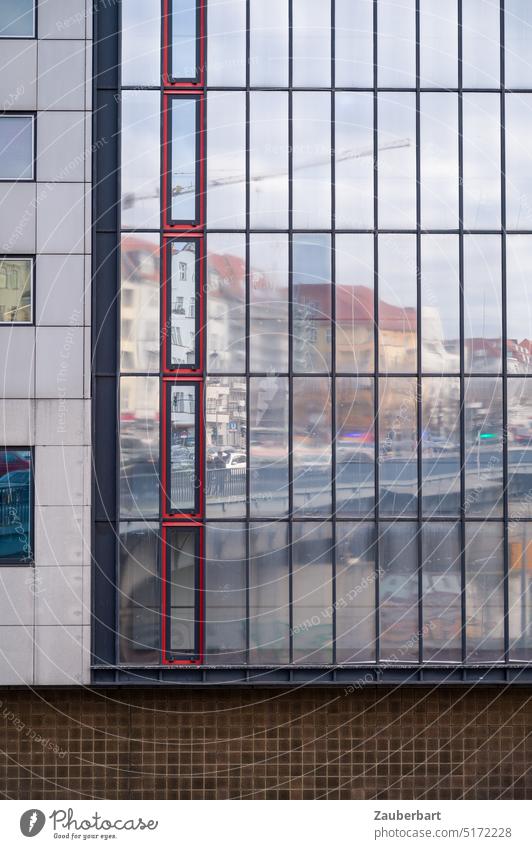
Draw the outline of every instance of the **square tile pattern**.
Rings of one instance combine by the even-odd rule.
[[[394,689],[370,687],[353,693],[311,688],[293,692],[278,690],[119,690],[48,689],[37,692],[1,690],[2,714],[0,721],[0,794],[8,798],[37,798],[288,799],[529,799],[532,795],[532,688],[408,688]],[[47,746],[32,741],[28,728],[44,738]]]

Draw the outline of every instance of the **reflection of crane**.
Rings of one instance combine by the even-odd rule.
[[[176,183],[172,188],[171,193],[173,197],[192,193],[196,191],[195,176],[189,172],[179,171],[173,171],[172,177],[190,176],[191,184],[184,186]],[[340,151],[335,160],[337,163],[349,160],[374,156],[373,147],[359,150],[347,149]],[[123,209],[129,209],[139,200],[146,200],[159,198],[159,190],[155,189],[153,194],[146,194],[128,193],[123,196],[122,203]],[[246,181],[245,175],[232,175],[208,180],[208,187],[215,187],[240,184]],[[412,141],[408,138],[403,138],[380,145],[378,151],[384,151],[410,147]],[[277,172],[254,176],[249,178],[250,184],[254,184],[278,177],[288,176],[286,171]],[[325,164],[327,160],[319,159],[293,167],[293,172],[299,171]]]

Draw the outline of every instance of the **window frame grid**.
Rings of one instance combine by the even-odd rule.
[[[1,445],[1,451],[5,453],[26,451],[29,455],[29,470],[30,474],[28,512],[28,532],[29,544],[28,542],[29,553],[26,558],[15,559],[12,557],[0,557],[0,571],[2,567],[22,567],[26,566],[35,567],[35,459],[35,446],[23,446]]]

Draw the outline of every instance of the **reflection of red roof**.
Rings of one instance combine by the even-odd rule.
[[[234,295],[241,297],[243,292],[245,276],[245,263],[243,259],[229,254],[220,254],[210,253],[208,259],[208,269],[209,275],[214,271],[221,278],[225,281],[223,288],[226,295],[228,291],[233,290]]]
[[[135,279],[135,273],[143,279],[155,282],[159,282],[159,258],[160,246],[149,241],[138,237],[134,235],[126,235],[124,234],[121,239],[121,261],[122,275],[124,279],[130,278]],[[138,267],[139,257],[143,254],[151,254],[156,258],[155,269],[152,274],[147,274],[145,269],[139,271]]]

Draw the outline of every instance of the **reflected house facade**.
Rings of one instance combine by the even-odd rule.
[[[527,143],[532,111],[532,84],[526,59],[532,43],[514,27],[524,4],[417,0],[367,0],[273,1],[272,26],[266,26],[261,0],[207,0],[192,18],[177,1],[162,5],[166,26],[149,29],[160,2],[122,0],[121,181],[120,365],[101,370],[102,379],[115,370],[119,402],[120,486],[114,509],[121,547],[114,559],[119,575],[118,619],[106,623],[124,637],[123,664],[151,680],[201,682],[312,681],[318,669],[328,684],[356,680],[431,681],[516,680],[531,673],[532,517],[530,445],[532,434],[530,279],[532,275],[531,167]],[[118,682],[128,676],[102,635],[102,664]],[[142,574],[127,558],[141,550]],[[133,31],[148,30],[141,49]]]

